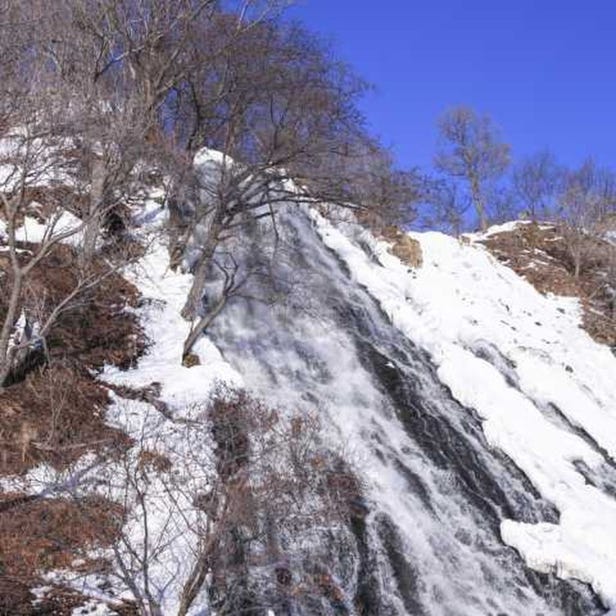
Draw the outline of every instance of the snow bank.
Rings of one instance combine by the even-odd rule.
[[[345,261],[353,277],[375,297],[392,321],[406,336],[429,352],[441,378],[459,402],[478,411],[489,443],[505,452],[529,478],[542,495],[553,502],[561,513],[559,524],[522,524],[514,520],[504,520],[500,529],[504,540],[519,550],[532,568],[589,582],[609,605],[616,606],[616,501],[586,481],[573,463],[581,461],[590,469],[599,470],[609,457],[616,460],[616,360],[607,348],[595,343],[580,327],[579,308],[575,300],[543,296],[511,270],[497,263],[481,246],[466,245],[439,233],[412,234],[421,242],[425,262],[422,270],[412,271],[387,252],[386,245],[364,237],[374,250],[376,261],[318,214],[312,214],[323,241]]]
[[[103,374],[104,380],[115,384],[139,388],[158,383],[161,388],[160,399],[176,412],[190,413],[191,407],[207,399],[218,383],[242,387],[242,379],[221,356],[217,348],[204,336],[199,339],[192,350],[199,357],[201,364],[188,368],[182,365],[183,343],[189,333],[191,325],[181,317],[180,313],[192,283],[192,275],[172,271],[169,267],[169,257],[167,249],[161,241],[154,241],[147,253],[125,276],[135,284],[144,298],[144,306],[139,311],[141,324],[145,327],[145,333],[152,343],[145,356],[141,358],[137,369],[123,371],[115,367],[108,367]],[[156,214],[156,206],[149,205],[151,218]],[[163,209],[158,205],[159,216],[163,217]]]
[[[242,387],[242,377],[230,367],[213,344],[204,336],[195,343],[193,351],[199,358],[201,364],[189,368],[182,365],[183,344],[191,325],[181,317],[180,313],[192,283],[192,276],[170,270],[168,250],[159,238],[151,244],[147,253],[125,276],[135,284],[144,298],[143,307],[139,309],[140,321],[151,344],[135,369],[125,371],[109,366],[101,377],[107,382],[134,388],[148,387],[155,383],[160,391],[157,397],[167,405],[172,417],[163,416],[149,404],[117,398],[107,414],[107,423],[121,429],[136,441],[135,456],[141,451],[156,452],[170,461],[173,471],[171,478],[156,474],[148,476],[146,500],[147,524],[136,505],[123,530],[134,552],[148,555],[148,580],[143,579],[139,565],[137,578],[142,589],[147,583],[165,615],[177,612],[183,583],[187,580],[195,560],[195,548],[200,539],[199,533],[206,523],[204,512],[194,507],[193,496],[209,492],[211,477],[215,476],[215,456],[211,448],[210,426],[203,414],[204,406],[218,386]],[[150,199],[144,206],[144,216],[150,233],[165,223],[165,211]],[[117,493],[121,494],[123,483],[120,478]],[[132,554],[127,550],[123,557],[129,561]],[[136,458],[133,462],[138,468],[139,462]]]
[[[48,241],[65,234],[68,236],[62,241],[72,245],[78,245],[82,242],[84,222],[70,212],[63,210],[53,219],[42,223],[33,217],[27,216],[24,218],[23,225],[17,229],[15,235],[17,241],[36,243],[40,243],[44,241]]]

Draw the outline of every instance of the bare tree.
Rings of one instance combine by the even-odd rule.
[[[610,170],[598,167],[592,159],[587,159],[580,168],[567,174],[563,191],[559,198],[559,208],[571,261],[574,276],[578,278],[586,263],[593,255],[597,248],[595,237],[601,234],[602,222],[616,211],[616,177]]]
[[[470,200],[457,185],[456,183],[449,180],[435,179],[428,179],[425,184],[422,201],[426,203],[426,213],[424,217],[424,224],[430,228],[438,228],[455,235],[460,236],[465,226],[465,217],[471,205]]]
[[[612,321],[616,322],[616,245],[610,242],[608,249],[605,288],[605,292],[609,299],[609,306],[611,310],[611,317]]]
[[[467,183],[471,199],[477,215],[481,229],[486,230],[488,223],[487,184],[501,176],[508,167],[510,160],[510,146],[502,141],[489,116],[479,114],[467,107],[461,106],[448,110],[439,120],[440,145],[435,160],[435,165],[438,170],[455,178],[461,179]]]
[[[0,314],[0,388],[18,371],[35,345],[40,345],[57,318],[108,274],[92,264],[104,227],[108,227],[115,211],[128,203],[141,190],[136,176],[143,164],[159,158],[150,137],[162,123],[161,113],[170,91],[187,68],[177,60],[184,51],[190,27],[214,4],[210,1],[176,3],[163,0],[136,2],[112,1],[101,3],[82,0],[49,4],[35,0],[12,4],[2,25],[0,76],[2,91],[0,101],[0,136],[2,143],[0,179],[0,219],[7,256],[3,281],[9,291],[5,309]],[[75,288],[34,320],[32,301],[39,303],[28,291],[30,274],[54,252],[59,243],[73,243],[79,256]]]
[[[170,179],[171,249],[175,261],[185,257],[195,280],[182,314],[193,323],[187,351],[215,314],[203,310],[203,293],[209,275],[218,270],[214,262],[217,247],[261,219],[268,218],[276,235],[275,212],[279,205],[325,202],[378,214],[365,220],[409,221],[415,196],[412,175],[395,170],[391,156],[366,132],[357,102],[366,87],[327,47],[300,27],[275,19],[283,2],[246,0],[224,6],[210,0],[75,0],[60,0],[51,7],[40,0],[28,0],[15,6],[14,21],[6,27],[10,79],[33,99],[46,102],[36,110],[53,129],[52,135],[71,154],[63,163],[79,202],[67,208],[84,224],[80,258],[84,272],[96,254],[102,230],[132,198],[139,169],[149,165]],[[223,154],[206,176],[197,156],[203,147],[216,148]],[[34,78],[24,79],[23,63],[32,63]],[[220,297],[239,296],[232,284]],[[17,116],[10,116],[6,126],[19,126]]]
[[[221,15],[210,26],[205,57],[201,46],[192,47],[194,69],[179,92],[176,113],[177,140],[186,144],[188,165],[179,176],[184,188],[173,195],[172,205],[183,208],[174,218],[183,222],[176,241],[180,246],[191,245],[191,254],[186,255],[195,280],[182,314],[194,323],[189,348],[210,319],[201,302],[216,249],[223,242],[260,219],[270,219],[272,232],[276,233],[275,213],[280,205],[330,203],[362,211],[371,210],[389,218],[409,218],[415,196],[411,175],[395,171],[390,156],[367,135],[355,103],[366,87],[349,69],[334,59],[327,48],[297,26],[284,26],[272,21],[253,23],[239,31],[232,17]],[[219,159],[198,167],[196,175],[192,168],[196,152],[204,145],[218,149],[223,153]],[[187,196],[186,186],[194,187]]]
[[[46,336],[62,313],[70,309],[107,276],[116,271],[122,264],[100,261],[96,267],[89,259],[81,259],[74,271],[75,285],[52,305],[41,295],[42,289],[32,285],[36,271],[41,269],[63,244],[72,244],[77,252],[84,253],[84,244],[96,244],[100,228],[97,220],[102,220],[116,202],[87,196],[90,182],[81,175],[82,160],[74,160],[75,140],[66,127],[65,92],[61,90],[55,96],[52,91],[42,100],[40,88],[31,86],[27,91],[15,84],[14,92],[6,92],[1,102],[7,127],[0,132],[2,151],[0,158],[0,221],[4,230],[0,243],[0,262],[6,294],[0,302],[0,389],[20,372],[31,352],[45,350]],[[33,85],[40,85],[35,72],[31,77]],[[115,199],[121,199],[120,187],[116,186]]]
[[[51,77],[68,100],[66,111],[79,174],[85,184],[84,207],[88,219],[82,249],[82,258],[87,261],[95,252],[100,229],[107,221],[100,213],[103,207],[109,212],[126,200],[136,168],[150,158],[156,145],[152,142],[163,121],[163,110],[171,91],[181,79],[186,67],[181,61],[190,29],[214,3],[210,0],[195,2],[170,2],[166,0],[145,0],[137,2],[118,0],[96,3],[89,0],[66,1],[60,0],[45,17],[35,39],[43,55],[52,59]],[[62,36],[57,35],[64,30],[67,34]]]
[[[521,209],[526,212],[533,221],[541,217],[548,218],[555,214],[557,197],[562,188],[564,171],[558,164],[553,154],[546,149],[522,160],[516,165],[512,177],[512,188]]]
[[[174,605],[176,616],[184,616],[200,602],[221,614],[238,614],[247,606],[259,610],[276,609],[281,602],[301,604],[307,594],[313,599],[323,592],[308,580],[302,561],[320,559],[319,550],[335,537],[351,537],[345,526],[362,500],[362,487],[341,455],[323,447],[319,422],[311,415],[283,415],[242,393],[221,392],[221,397],[188,411],[191,419],[167,418],[152,409],[142,416],[142,426],[131,449],[95,470],[99,480],[89,483],[89,475],[70,488],[63,480],[55,483],[78,502],[93,494],[118,504],[122,515],[114,521],[117,540],[111,549],[111,577],[114,587],[128,590],[140,615],[160,616],[167,605]],[[75,584],[78,574],[65,582]]]

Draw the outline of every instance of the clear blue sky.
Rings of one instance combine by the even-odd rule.
[[[436,138],[435,120],[446,107],[462,103],[491,114],[512,146],[515,158],[548,146],[564,164],[575,165],[588,155],[594,155],[599,163],[616,168],[616,0],[535,0],[379,0],[298,0],[290,14],[334,42],[335,51],[378,89],[368,97],[363,107],[372,128],[394,150],[401,165],[430,165]]]

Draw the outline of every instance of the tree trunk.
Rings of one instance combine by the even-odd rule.
[[[209,559],[206,554],[201,554],[198,558],[197,562],[190,573],[189,578],[186,582],[182,591],[177,616],[186,616],[196,598],[203,587],[207,576]]]
[[[182,317],[188,321],[193,321],[199,316],[200,306],[204,293],[207,275],[214,251],[214,247],[206,252],[199,261],[193,273],[193,281],[184,306],[181,312]]]
[[[203,297],[206,281],[208,271],[218,243],[218,239],[221,229],[221,221],[215,220],[212,224],[210,231],[201,256],[194,271],[193,282],[181,314],[185,320],[192,321],[199,316],[200,310],[200,305]]]
[[[471,190],[472,198],[479,221],[480,229],[485,232],[488,227],[488,222],[486,214],[486,210],[484,200],[479,182],[479,180],[475,177],[471,177],[470,184],[471,182]]]
[[[19,308],[19,303],[23,282],[21,272],[15,272],[7,310],[0,334],[0,391],[2,390],[12,370],[12,364],[9,349],[9,344]]]
[[[87,214],[87,220],[84,231],[82,258],[84,264],[90,263],[96,251],[96,244],[100,234],[100,230],[102,222],[101,212],[104,195],[105,175],[105,166],[103,160],[94,155],[93,159],[91,173],[91,185],[89,197],[89,208]]]
[[[194,345],[198,339],[204,332],[211,323],[220,313],[226,304],[228,298],[223,295],[212,310],[202,317],[196,325],[192,329],[185,341],[183,351],[183,358],[190,354]]]

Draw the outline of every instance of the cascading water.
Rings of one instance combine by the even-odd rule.
[[[330,444],[343,450],[364,480],[369,513],[354,529],[354,557],[338,564],[338,569],[354,568],[344,576],[353,581],[344,607],[330,613],[440,615],[461,616],[565,614],[583,616],[605,612],[587,586],[528,569],[516,551],[502,543],[499,532],[500,520],[507,518],[533,523],[558,521],[558,512],[538,494],[510,460],[487,444],[478,418],[473,411],[460,405],[440,382],[429,358],[390,323],[369,293],[356,283],[339,259],[322,243],[308,215],[296,208],[282,213],[278,221],[278,247],[282,258],[276,260],[276,274],[294,288],[285,301],[271,307],[257,301],[238,299],[230,303],[207,333],[227,359],[243,376],[247,386],[263,399],[279,408],[318,413]],[[259,260],[259,243],[246,239],[245,258]],[[507,373],[496,353],[487,353],[500,370]],[[309,607],[295,606],[289,613],[313,613]]]

